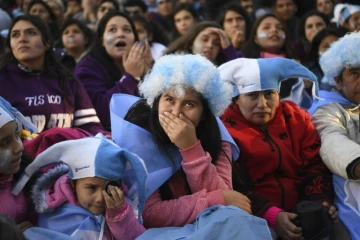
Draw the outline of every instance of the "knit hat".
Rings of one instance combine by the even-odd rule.
[[[322,55],[319,62],[324,73],[324,76],[330,79],[336,77],[340,75],[344,68],[351,67],[360,66],[360,57],[359,53],[360,49],[360,32],[352,32],[339,39],[331,45],[329,49],[324,53]]]
[[[156,0],[156,4],[158,4],[162,1],[165,1],[163,0]],[[175,2],[175,0],[170,0],[173,2]]]
[[[310,80],[315,83],[313,86],[313,95],[317,95],[318,87],[318,83],[315,75],[305,67],[295,61],[289,59],[283,58],[252,59],[240,58],[222,64],[219,68],[221,79],[234,85],[233,98],[241,94],[252,92],[268,90],[275,90],[279,92],[281,81],[291,78],[301,77]]]
[[[38,131],[37,127],[35,126],[26,118],[15,108],[11,106],[9,102],[4,99],[5,98],[0,97],[0,128],[2,127],[9,122],[12,121],[16,120],[18,124],[18,125],[21,129],[23,125],[25,128],[33,133]]]
[[[78,179],[90,177],[99,177],[111,181],[117,181],[121,180],[125,173],[131,169],[134,173],[138,186],[139,206],[139,219],[141,219],[141,212],[144,206],[145,200],[145,183],[147,176],[147,171],[144,162],[136,155],[120,147],[100,134],[93,137],[89,137],[77,140],[71,140],[58,143],[52,146],[37,156],[37,158],[25,169],[25,173],[21,177],[14,187],[12,193],[18,195],[30,178],[32,176],[43,168],[50,164],[59,163],[61,162],[69,166],[69,178],[74,179]]]
[[[158,59],[154,65],[150,73],[145,76],[144,81],[139,88],[140,92],[144,97],[149,105],[152,106],[156,98],[168,89],[174,89],[179,98],[183,96],[186,88],[191,88],[202,95],[207,101],[210,109],[215,116],[220,116],[231,102],[231,95],[232,89],[231,85],[220,80],[219,70],[206,58],[200,55],[185,54],[187,55],[167,55]]]
[[[348,4],[337,4],[334,9],[334,16],[332,20],[330,21],[337,23],[338,23],[342,26],[348,18],[352,17],[350,16],[357,12],[360,12],[360,6],[356,5]]]

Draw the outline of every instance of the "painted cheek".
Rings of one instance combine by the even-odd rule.
[[[267,37],[267,33],[263,32],[259,32],[257,36],[258,36],[259,39],[266,39]]]
[[[3,166],[7,166],[11,165],[12,158],[12,154],[11,150],[7,149],[3,151],[0,156],[0,167]]]
[[[194,42],[193,47],[193,51],[192,49],[193,54],[197,54],[202,52],[202,44],[198,42]]]
[[[107,34],[104,36],[105,42],[105,44],[108,46],[113,46],[115,41],[115,36],[112,34]]]
[[[36,44],[35,47],[36,49],[41,50],[44,48],[44,45],[40,43],[38,44]]]

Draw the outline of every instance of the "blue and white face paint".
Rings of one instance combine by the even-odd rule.
[[[7,149],[3,150],[0,154],[0,167],[10,166],[11,165],[12,157],[12,151],[10,149]]]

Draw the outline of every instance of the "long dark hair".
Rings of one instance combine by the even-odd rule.
[[[191,48],[196,38],[200,33],[201,32],[207,28],[212,27],[222,29],[221,26],[214,22],[206,21],[199,23],[186,34],[182,36],[172,43],[170,45],[167,50],[165,54],[178,53],[176,52],[192,53],[192,52]],[[226,59],[221,50],[215,60],[216,65],[220,65],[226,62]]]
[[[29,4],[28,9],[29,13],[31,9],[35,4],[40,4],[46,9],[50,16],[51,22],[52,23],[45,23],[48,24],[50,31],[50,33],[54,41],[55,45],[59,44],[59,40],[60,34],[59,27],[58,23],[57,18],[52,9],[48,4],[41,0],[32,0]],[[55,47],[57,47],[56,45]]]
[[[251,28],[251,21],[246,10],[237,2],[229,2],[222,7],[220,12],[217,18],[217,22],[223,27],[225,18],[227,12],[232,11],[237,13],[243,17],[246,25],[245,33],[245,37],[246,41],[249,37]]]
[[[329,36],[335,36],[341,39],[342,35],[339,31],[339,30],[331,28],[325,28],[318,32],[314,38],[313,39],[308,56],[307,57],[307,62],[313,62],[321,69],[320,65],[319,64],[319,49],[320,45],[323,40],[324,39]]]
[[[101,43],[101,39],[102,39],[108,22],[114,17],[119,16],[125,18],[129,22],[134,35],[135,42],[139,40],[138,35],[134,24],[130,17],[124,13],[116,11],[110,11],[100,20],[96,34],[96,38],[94,44],[90,50],[89,55],[97,59],[107,68],[108,76],[107,83],[108,81],[108,87],[110,88],[114,86],[116,82],[120,79],[123,74],[123,69],[119,69],[115,64],[113,60]]]
[[[219,154],[221,150],[221,136],[219,127],[217,121],[215,117],[211,111],[208,105],[207,100],[200,96],[202,98],[203,110],[203,119],[196,128],[196,134],[201,143],[204,150],[209,153],[212,159],[212,163],[215,163],[217,161]],[[150,131],[153,136],[155,140],[160,146],[164,146],[172,144],[169,138],[161,126],[159,120],[159,114],[158,110],[160,98],[162,96],[158,96],[155,100],[151,110],[149,123]]]
[[[323,13],[319,12],[315,10],[310,10],[312,11],[307,12],[301,19],[298,26],[298,34],[299,38],[302,42],[304,46],[305,52],[308,52],[310,48],[311,44],[306,38],[305,29],[306,22],[309,17],[316,16],[320,17],[325,22],[326,28],[330,23],[330,21],[328,17]]]
[[[53,41],[50,34],[47,24],[41,19],[37,16],[27,15],[23,15],[16,18],[13,22],[9,29],[9,33],[8,34],[6,44],[9,49],[11,49],[11,33],[13,28],[17,22],[21,21],[25,21],[30,23],[36,27],[40,32],[42,36],[42,41],[44,45],[48,45],[48,49],[45,51],[44,62],[44,71],[48,71],[51,74],[56,78],[60,80],[60,87],[63,92],[64,99],[68,102],[66,89],[65,86],[68,81],[74,80],[72,74],[65,69],[59,62],[56,58],[53,49]],[[0,69],[1,69],[10,63],[19,63],[15,57],[12,51],[9,51],[3,59],[0,64]]]
[[[278,20],[282,25],[284,29],[284,31],[286,35],[285,41],[282,50],[287,58],[292,58],[292,53],[290,45],[289,35],[286,29],[286,26],[282,20],[276,15],[272,13],[269,13],[265,14],[256,20],[253,26],[248,40],[244,45],[242,49],[242,52],[246,58],[260,58],[260,54],[262,50],[259,44],[256,43],[255,37],[257,33],[257,29],[264,19],[269,18],[267,17],[272,17]]]

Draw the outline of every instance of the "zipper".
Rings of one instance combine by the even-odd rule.
[[[274,176],[281,190],[281,208],[284,209],[285,205],[285,191],[284,187],[280,181],[279,179],[280,177],[280,172],[281,172],[280,168],[282,164],[282,156],[280,148],[277,144],[271,137],[267,129],[263,130],[260,131],[264,134],[265,138],[264,140],[268,142],[271,148],[272,153],[273,152],[275,151],[274,146],[275,146],[278,152],[279,161],[278,166],[274,173]]]

